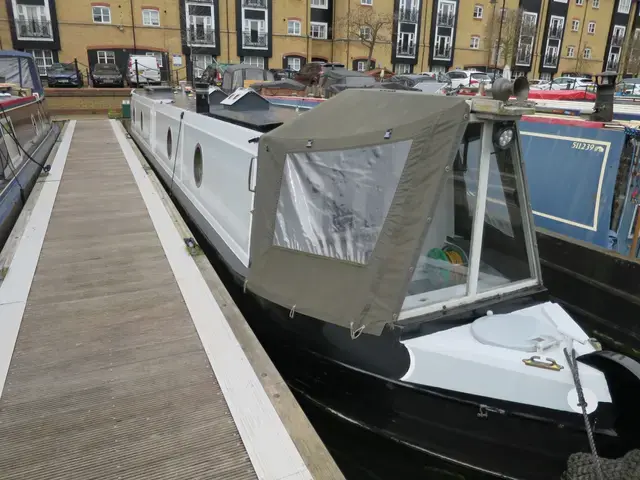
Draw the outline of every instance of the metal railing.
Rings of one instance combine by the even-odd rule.
[[[527,20],[523,20],[521,28],[520,35],[522,37],[535,37],[536,31],[536,26],[535,22]]]
[[[452,50],[450,46],[444,46],[436,45],[435,49],[434,50],[434,58],[440,58],[449,59],[451,55],[451,50]]]
[[[548,67],[556,67],[558,62],[558,55],[556,54],[545,54],[543,62],[543,66]]]
[[[400,8],[398,12],[398,20],[403,22],[414,23],[419,23],[419,10],[415,8]]]
[[[261,8],[266,9],[267,7],[267,0],[242,0],[242,6],[245,7]]]
[[[396,55],[411,56],[411,57],[415,56],[416,50],[416,45],[413,43],[409,43],[405,45],[401,43],[400,42],[397,46]]]
[[[210,45],[215,46],[215,31],[212,29],[203,29],[205,30],[191,28],[187,32],[187,41],[189,45]]]
[[[612,38],[611,42],[611,46],[613,46],[617,47],[622,46],[624,39],[624,35],[613,35]]]
[[[250,31],[243,31],[243,47],[250,47],[267,48],[267,33],[254,33]]]
[[[17,36],[23,38],[49,38],[53,39],[51,24],[49,21],[29,20],[15,20]]]
[[[522,48],[517,51],[516,60],[516,64],[521,65],[530,65],[531,61],[531,49],[529,48]]]
[[[437,21],[436,19],[437,26],[452,27],[453,27],[455,19],[455,15],[451,14],[438,13],[437,16]]]
[[[606,66],[606,70],[609,71],[617,71],[619,66],[619,60],[615,59],[609,59],[607,62]]]
[[[552,26],[549,30],[549,38],[556,39],[562,39],[563,30],[563,26]]]

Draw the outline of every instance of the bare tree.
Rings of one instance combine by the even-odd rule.
[[[575,68],[575,72],[578,74],[588,73],[587,72],[589,65],[590,58],[585,58],[585,50],[590,47],[587,42],[582,43],[584,44],[579,45],[578,49],[575,53],[576,57]]]
[[[634,77],[640,75],[640,35],[636,33],[630,35],[627,39],[625,63],[620,70],[620,73],[628,73],[633,75]]]
[[[381,43],[385,44],[390,42],[392,29],[394,24],[395,18],[392,14],[380,13],[369,7],[360,7],[354,9],[343,19],[339,22],[346,32],[347,38],[360,40],[358,41],[367,48],[368,54],[367,63],[368,69],[372,68],[371,62],[375,46]]]
[[[491,63],[502,63],[505,65],[513,65],[518,48],[523,21],[523,9],[519,8],[512,9],[506,8],[495,12],[487,25],[486,38],[491,48]]]

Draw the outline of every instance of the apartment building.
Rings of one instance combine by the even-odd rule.
[[[595,73],[605,70],[629,70],[630,51],[638,58],[632,73],[640,73],[640,48],[632,40],[640,28],[638,2],[631,0],[277,0],[0,0],[0,47],[27,51],[33,54],[43,75],[53,62],[78,60],[80,66],[89,68],[96,63],[114,63],[124,68],[131,53],[157,57],[165,80],[196,77],[214,60],[223,63],[246,63],[268,68],[300,69],[307,61],[330,61],[344,63],[349,69],[360,70],[381,66],[402,73],[472,68],[481,70],[510,67],[514,75],[526,75],[532,78],[551,78],[562,74]]]

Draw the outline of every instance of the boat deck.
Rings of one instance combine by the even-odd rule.
[[[8,273],[0,288],[0,474],[3,479],[76,479],[278,479],[343,478],[326,452],[319,446],[311,458],[294,440],[264,387],[265,373],[257,374],[222,312],[205,278],[183,242],[185,231],[180,229],[119,123],[106,120],[85,120],[67,122],[49,175],[40,179],[21,240],[16,246]],[[313,461],[322,464],[323,475],[311,474]],[[261,366],[274,377],[272,364]],[[320,443],[317,438],[306,439],[307,444]]]

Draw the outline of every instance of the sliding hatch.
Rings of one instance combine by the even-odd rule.
[[[292,316],[303,314],[351,329],[352,333],[380,334],[385,324],[396,321],[443,183],[443,177],[451,168],[469,117],[469,107],[464,99],[418,93],[377,90],[347,90],[260,138],[251,242],[251,259],[246,286],[256,294],[290,310]]]

